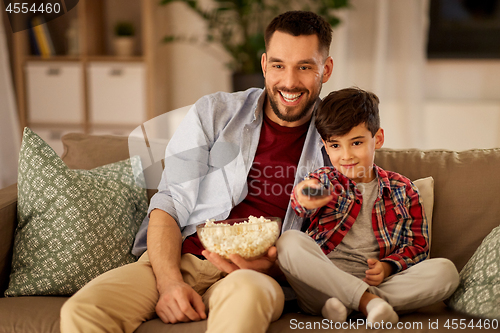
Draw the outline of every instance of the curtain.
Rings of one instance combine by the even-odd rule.
[[[17,180],[17,172],[18,156],[20,145],[20,130],[14,95],[13,83],[9,63],[9,55],[7,47],[6,33],[11,33],[4,30],[3,14],[0,14],[0,188],[14,184]]]
[[[380,99],[380,108],[381,124],[385,131],[385,147],[396,148],[425,148],[424,123],[424,80],[426,61],[426,49],[428,25],[428,0],[351,0],[351,7],[341,12],[342,23],[334,29],[331,53],[334,60],[334,69],[332,78],[323,87],[322,98],[331,91],[347,87],[354,86],[374,92]]]

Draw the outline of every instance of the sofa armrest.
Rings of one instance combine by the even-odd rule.
[[[17,185],[15,184],[0,190],[0,296],[2,296],[8,285],[11,267],[13,243],[14,243],[14,234],[17,223]]]

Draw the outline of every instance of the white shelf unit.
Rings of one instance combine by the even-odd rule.
[[[21,126],[36,128],[47,137],[56,138],[63,131],[79,131],[89,133],[127,134],[137,126],[155,116],[154,74],[153,67],[155,45],[153,41],[154,12],[158,5],[155,0],[80,0],[77,6],[66,14],[47,23],[47,28],[55,44],[57,55],[45,58],[31,54],[29,33],[26,29],[13,35],[13,57],[16,92]],[[112,38],[112,29],[115,23],[123,20],[133,22],[136,27],[136,51],[134,56],[120,57],[113,55]],[[78,37],[79,53],[70,55],[66,54],[66,34],[75,19],[78,23]]]

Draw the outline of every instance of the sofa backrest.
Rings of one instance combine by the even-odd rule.
[[[8,187],[4,188],[0,191],[0,268],[0,298],[8,286],[12,259],[14,238],[14,234],[16,226],[17,216],[17,183]]]
[[[497,175],[500,168],[500,149],[482,149],[462,151],[432,150],[425,151],[413,149],[403,150],[382,149],[376,152],[375,163],[385,169],[400,173],[413,180],[429,176],[434,177],[434,205],[432,227],[432,240],[431,257],[443,257],[452,260],[460,271],[486,236],[494,228],[500,224],[500,205],[499,200],[496,196],[500,191],[500,179]]]
[[[496,196],[500,191],[500,177],[497,177],[497,170],[500,170],[500,149],[481,149],[458,152],[442,150],[433,150],[425,151],[413,149],[406,150],[382,149],[376,152],[375,163],[385,169],[398,172],[413,180],[430,176],[434,177],[434,208],[433,212],[431,257],[443,257],[452,260],[459,270],[464,266],[484,238],[500,221],[500,205]],[[62,138],[65,149],[63,160],[72,168],[81,168],[88,169],[127,158],[129,153],[128,137],[104,136],[94,136],[82,134],[69,134]],[[149,190],[150,197],[156,190]]]
[[[83,169],[88,170],[100,166],[120,161],[129,158],[129,138],[125,136],[101,135],[91,135],[80,133],[71,133],[64,135],[61,139],[64,147],[64,151],[61,157],[70,169]],[[155,189],[148,189],[148,197],[151,198],[157,190]]]

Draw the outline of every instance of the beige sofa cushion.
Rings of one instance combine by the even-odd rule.
[[[9,332],[22,333],[35,333],[39,332],[48,333],[60,333],[60,328],[59,324],[60,320],[59,314],[62,306],[68,297],[61,297],[53,296],[51,297],[37,296],[35,297],[18,297],[0,298],[0,332],[5,333]]]
[[[61,157],[67,166],[72,169],[82,169],[89,170],[94,168],[100,166],[120,161],[129,158],[129,154],[128,137],[124,136],[104,135],[91,135],[80,133],[70,133],[65,135],[61,138],[64,149],[63,155]],[[147,189],[148,200],[158,191],[156,189]]]
[[[434,150],[424,151],[415,149],[399,150],[383,148],[376,152],[375,163],[385,169],[398,172],[413,180],[432,176],[434,180],[434,200],[431,257],[442,257],[451,259],[459,270],[464,266],[484,238],[500,221],[500,206],[496,197],[500,190],[500,179],[497,175],[500,165],[500,149],[481,149],[458,152],[442,150]],[[72,133],[62,138],[65,149],[63,160],[69,167],[88,169],[101,165],[117,161],[128,157],[128,138],[112,136],[93,136]],[[148,190],[148,196],[155,192]]]
[[[442,150],[423,151],[414,149],[404,150],[380,149],[376,154],[375,163],[385,169],[401,173],[412,180],[429,176],[434,177],[434,201],[431,258],[442,257],[451,259],[460,271],[480,244],[483,239],[495,227],[499,225],[500,219],[500,206],[498,202],[498,193],[500,193],[500,178],[497,173],[500,168],[500,149],[480,149],[457,152]]]
[[[61,138],[64,148],[64,152],[61,157],[68,167],[72,169],[82,169],[89,170],[99,166],[116,162],[129,158],[128,137],[123,136],[103,135],[96,136],[79,133],[70,133],[65,135]]]

